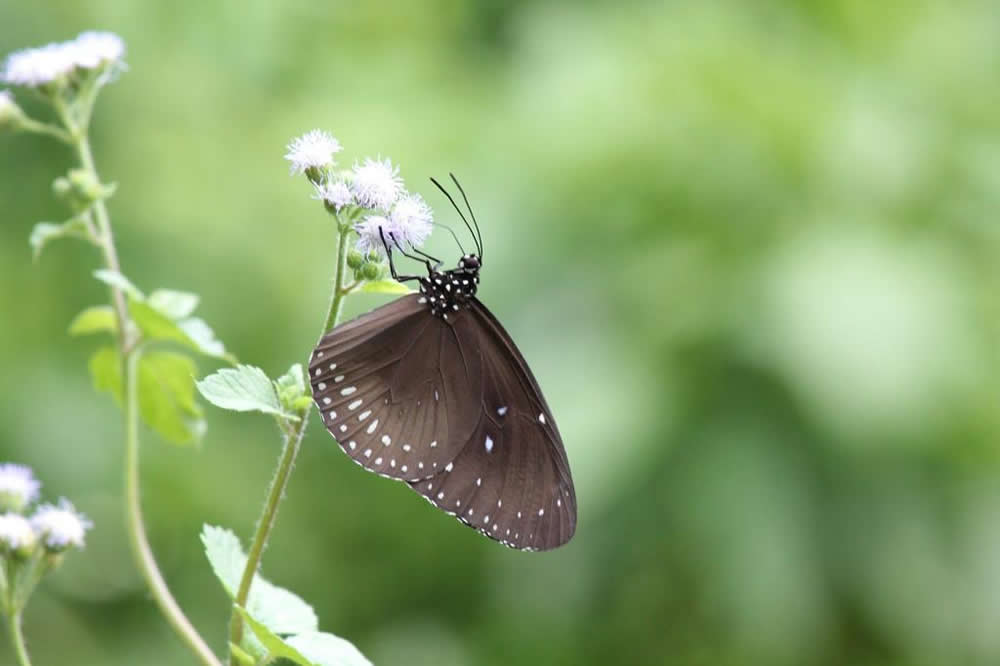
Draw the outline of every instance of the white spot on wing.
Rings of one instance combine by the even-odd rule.
[[[430,447],[432,448],[436,448],[437,446],[437,441],[435,440],[430,443]]]
[[[364,400],[358,399],[349,404],[348,407],[352,411],[357,409],[358,407],[362,405],[363,401]]]
[[[508,407],[507,406],[503,406],[497,409],[497,413],[499,416],[503,416],[507,413],[508,409]]]
[[[328,405],[332,402],[331,398],[327,397],[324,397],[323,400],[324,404]]]
[[[439,500],[443,500],[444,496],[443,490],[437,494],[437,499]]]
[[[348,442],[349,447],[352,451],[356,449],[356,442],[352,440]]]
[[[492,451],[493,447],[493,441],[491,437],[487,435],[485,441],[484,445],[486,450],[488,453]]]
[[[366,430],[368,434],[373,434],[377,428],[379,423],[379,419],[375,419],[368,427]]]
[[[476,479],[476,486],[479,487],[481,486],[482,478],[481,480],[481,477]]]
[[[538,417],[539,422],[543,424],[547,423],[546,422],[546,419],[544,413],[540,413]]]
[[[538,516],[540,517],[544,515],[544,508],[540,508],[538,512]]]
[[[329,370],[332,371],[336,369],[337,365],[336,363],[332,363],[330,364],[329,365]]]
[[[366,458],[370,458],[372,453],[371,449],[367,449],[364,451],[364,455]]]
[[[389,446],[391,443],[391,438],[387,435],[383,435],[381,439],[382,443],[386,446]]]
[[[411,450],[412,447],[409,444],[404,444],[402,448],[406,452],[412,451]]]
[[[383,458],[381,457],[376,457],[375,461],[374,461],[376,465],[381,465],[383,461]]]
[[[346,424],[342,424],[341,426],[340,424],[340,431],[342,432],[346,432],[348,428],[347,428]]]
[[[322,391],[326,389],[327,385],[325,384],[327,383],[321,382],[317,385],[318,390]]]
[[[334,378],[334,382],[337,383],[338,383],[344,380],[344,375],[338,375]]]
[[[341,390],[341,395],[346,396],[350,395],[356,392],[357,388],[353,386],[349,386]]]
[[[359,421],[363,421],[371,415],[371,410],[366,410],[359,414],[358,419]]]
[[[454,467],[452,462],[449,462],[447,466],[445,467],[445,471],[448,472],[452,471],[453,467]]]

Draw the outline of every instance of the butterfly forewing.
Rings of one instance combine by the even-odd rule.
[[[432,475],[456,456],[476,426],[482,386],[479,352],[461,348],[454,328],[429,313],[413,296],[406,296],[335,329],[319,342],[309,367],[314,397],[326,426],[347,454],[366,468],[390,477],[412,480]]]

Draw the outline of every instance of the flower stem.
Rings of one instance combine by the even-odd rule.
[[[22,631],[22,614],[19,610],[11,613],[8,618],[8,626],[12,644],[14,648],[19,666],[31,666],[31,662],[27,650]]]
[[[169,590],[158,568],[145,532],[141,509],[139,485],[139,414],[137,378],[142,348],[138,346],[127,355],[125,376],[126,458],[126,502],[129,538],[136,563],[154,599],[170,624],[182,640],[205,666],[222,666],[214,654],[184,614]]]
[[[141,350],[135,346],[134,336],[125,296],[120,287],[111,285],[110,292],[118,326],[119,353],[123,368],[123,382],[126,440],[125,445],[125,494],[128,532],[135,562],[160,610],[181,639],[205,666],[221,666],[220,662],[185,615],[170,592],[156,562],[145,532],[140,503],[138,422],[139,418],[137,371]],[[70,143],[76,151],[82,168],[92,176],[95,182],[100,182],[87,134],[86,126],[80,123],[73,111],[59,96],[53,102],[57,112],[67,131]],[[97,240],[106,268],[117,273],[121,271],[108,211],[103,198],[93,201],[92,209],[96,222]]]
[[[234,645],[241,645],[245,623],[235,607],[245,607],[255,575],[260,565],[261,559],[276,518],[279,505],[285,494],[286,487],[306,429],[310,412],[306,411],[290,431],[284,431],[284,443],[277,469],[269,487],[265,504],[257,525],[237,592],[230,621],[230,642]],[[338,240],[337,261],[330,305],[322,333],[326,333],[336,325],[339,319],[343,299],[346,294],[343,285],[345,269],[348,226],[338,224]],[[239,666],[239,661],[231,651],[230,666]]]

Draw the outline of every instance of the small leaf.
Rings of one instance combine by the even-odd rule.
[[[98,391],[111,393],[117,404],[121,405],[123,392],[122,383],[122,370],[119,356],[117,350],[110,346],[102,346],[91,356],[88,364],[94,386]]]
[[[75,237],[89,240],[84,223],[78,218],[73,218],[62,224],[46,222],[37,223],[33,228],[29,237],[29,244],[33,251],[33,257],[37,259],[46,245],[55,240],[68,237]]]
[[[173,320],[178,320],[189,316],[196,308],[200,300],[198,295],[193,293],[166,289],[157,289],[150,293],[147,301],[152,307]]]
[[[130,304],[130,314],[146,339],[176,342],[204,355],[231,360],[231,356],[226,353],[223,344],[214,338],[214,334],[205,322],[198,318],[191,318],[175,321],[147,303],[133,300]]]
[[[312,400],[306,396],[305,376],[301,364],[296,363],[292,366],[287,373],[277,379],[274,383],[280,402],[284,408],[293,412],[307,408]],[[301,401],[306,398],[305,403]]]
[[[366,293],[403,294],[408,294],[413,292],[407,286],[396,281],[387,279],[378,281],[366,282],[362,285],[360,291]]]
[[[271,583],[258,574],[255,574],[246,606],[250,613],[273,632],[281,634],[290,634],[317,631],[318,621],[311,606],[295,594]],[[216,575],[231,598],[235,597],[247,560],[237,537],[228,529],[205,525],[201,536],[207,556]]]
[[[274,658],[285,658],[303,666],[314,666],[312,662],[272,631],[265,625],[257,620],[249,613],[245,609],[235,606],[236,611],[240,614],[249,627],[266,649],[269,657]]]
[[[227,353],[222,342],[215,338],[214,332],[201,318],[191,317],[176,322],[178,326],[202,354],[226,360],[232,363],[236,362],[235,357]]]
[[[283,410],[271,381],[261,369],[253,366],[240,365],[233,369],[224,368],[206,377],[197,383],[197,388],[205,399],[218,407],[235,411],[257,411],[293,419],[298,418]]]
[[[305,632],[287,638],[285,643],[305,657],[315,666],[371,666],[371,662],[350,642],[335,635],[323,632]]]
[[[145,353],[139,361],[138,376],[139,404],[142,417],[146,423],[168,441],[178,444],[197,443],[205,433],[206,425],[202,417],[202,411],[195,401],[194,376],[197,370],[193,361],[186,355],[163,351]]]
[[[81,335],[102,332],[115,332],[117,328],[117,322],[115,312],[109,305],[88,307],[78,314],[71,323],[69,329],[69,335]]]
[[[130,281],[125,276],[118,272],[105,269],[94,270],[94,277],[107,284],[118,288],[122,291],[129,295],[129,297],[135,301],[140,301],[144,300],[144,296],[140,290]]]

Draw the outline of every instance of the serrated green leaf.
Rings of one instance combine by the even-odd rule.
[[[168,441],[178,444],[189,444],[199,442],[206,428],[201,409],[195,401],[195,386],[194,378],[197,368],[190,358],[179,353],[157,351],[145,353],[139,361],[138,382],[140,413],[146,423]]]
[[[205,355],[223,359],[235,363],[235,357],[227,353],[222,342],[215,338],[214,332],[202,319],[195,317],[190,317],[177,322],[178,326],[189,339],[198,351]]]
[[[365,282],[362,286],[360,291],[367,293],[402,294],[412,293],[412,290],[405,285],[393,280],[377,280],[379,281]]]
[[[283,409],[271,381],[261,369],[254,366],[240,365],[235,368],[224,368],[197,382],[197,388],[204,398],[218,407],[234,411],[256,411],[293,419],[298,418]]]
[[[166,289],[157,289],[150,293],[147,299],[148,304],[161,313],[174,320],[179,320],[191,315],[196,308],[200,300],[198,295],[193,293]]]
[[[83,222],[77,218],[73,218],[62,224],[46,222],[37,223],[33,228],[29,237],[29,244],[33,251],[33,257],[37,259],[46,245],[51,242],[60,238],[73,237],[84,239],[88,239]]]
[[[211,328],[199,318],[187,318],[177,322],[144,301],[130,301],[130,314],[142,333],[145,339],[175,342],[207,356],[231,360],[231,356],[226,353],[223,344],[215,339]]]
[[[81,335],[102,332],[115,332],[117,328],[116,316],[113,309],[106,305],[88,307],[82,311],[74,318],[69,327],[69,335]]]
[[[335,635],[323,632],[305,632],[286,638],[285,643],[307,659],[314,666],[372,666],[370,661],[350,642]]]
[[[94,387],[99,391],[111,393],[116,402],[121,406],[123,393],[122,382],[122,371],[120,359],[118,352],[113,346],[102,346],[94,352],[90,358],[88,364]]]
[[[307,658],[272,631],[265,625],[256,619],[244,609],[234,605],[237,613],[239,613],[253,633],[264,647],[271,658],[285,658],[303,666],[314,666]]]
[[[318,621],[311,606],[295,594],[271,583],[258,574],[255,574],[246,606],[249,613],[270,630],[278,634],[293,634],[316,631],[318,627]],[[235,597],[247,560],[238,538],[228,529],[205,525],[201,536],[205,551],[214,572],[231,598]]]

